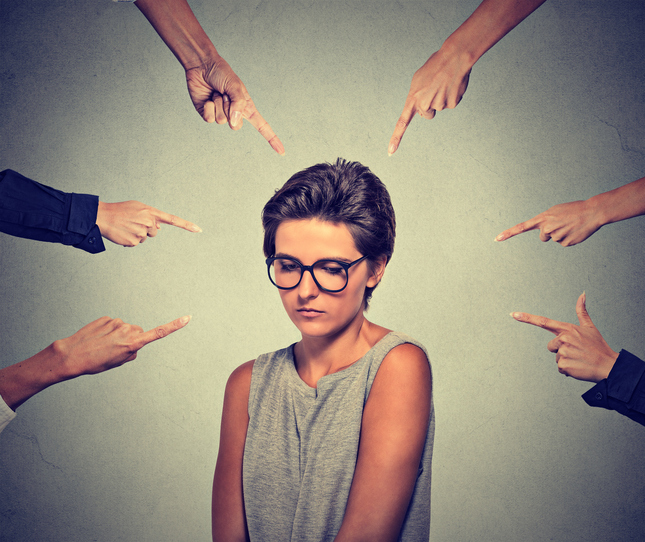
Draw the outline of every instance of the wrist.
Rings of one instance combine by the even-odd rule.
[[[108,212],[109,204],[106,203],[99,200],[97,211],[96,224],[101,232],[102,235],[105,236],[105,231],[107,228],[107,216]]]
[[[117,203],[108,203],[99,201],[97,212],[96,224],[101,232],[101,236],[111,240],[111,232],[114,221],[114,214],[116,210]]]
[[[598,228],[615,221],[612,216],[611,204],[610,200],[609,193],[602,193],[585,200],[585,204],[588,208],[589,212],[593,218],[593,224]]]
[[[186,72],[196,69],[204,68],[218,63],[219,59],[221,58],[217,51],[210,41],[209,39],[207,44],[203,47],[200,47],[196,45],[192,48],[191,52],[184,57],[179,59],[182,66]]]
[[[48,367],[50,374],[50,380],[49,385],[79,377],[81,373],[74,369],[70,361],[71,360],[69,343],[68,342],[70,338],[56,340],[47,348],[49,360]]]
[[[604,363],[602,364],[598,380],[595,381],[597,382],[608,378],[611,371],[612,370],[619,355],[620,354],[610,349],[609,350],[610,352],[605,359]]]
[[[462,40],[457,32],[450,35],[442,45],[439,51],[441,54],[449,58],[453,58],[457,60],[461,66],[464,75],[469,72],[480,57],[473,48],[469,47],[467,43]]]

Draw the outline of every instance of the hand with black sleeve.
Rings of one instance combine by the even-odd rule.
[[[549,351],[556,354],[556,362],[560,373],[581,380],[598,383],[581,397],[591,406],[598,406],[618,412],[645,426],[645,362],[625,350],[621,350],[620,354],[612,350],[593,323],[586,309],[586,296],[584,292],[578,299],[576,309],[579,321],[579,325],[556,321],[545,317],[519,312],[510,313],[515,320],[546,329],[556,335],[547,345]]]

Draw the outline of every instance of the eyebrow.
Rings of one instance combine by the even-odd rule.
[[[345,263],[351,263],[353,260],[343,257],[338,256],[334,257],[329,257],[321,258],[315,261],[333,260],[338,261]],[[277,258],[291,259],[297,261],[302,264],[299,258],[289,254],[285,253],[276,253],[274,257]]]

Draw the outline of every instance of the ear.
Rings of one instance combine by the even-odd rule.
[[[371,288],[376,287],[381,280],[384,274],[387,263],[387,256],[381,256],[374,262],[369,262],[370,268],[372,270],[372,274],[368,279],[366,286]]]

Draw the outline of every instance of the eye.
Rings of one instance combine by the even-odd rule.
[[[338,275],[344,273],[344,268],[334,262],[326,262],[321,265],[321,270],[330,275]]]
[[[300,266],[296,262],[292,260],[277,260],[276,262],[279,266],[279,271],[283,273],[288,273],[295,272],[300,270]]]

